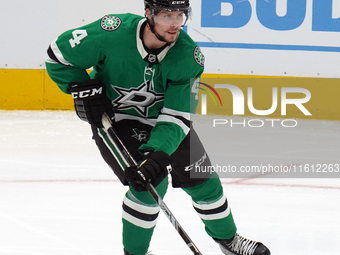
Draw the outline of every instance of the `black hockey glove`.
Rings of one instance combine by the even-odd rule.
[[[154,152],[146,152],[143,159],[144,159],[139,167],[129,167],[125,170],[125,174],[126,178],[132,186],[136,191],[146,191],[145,182],[149,182],[155,186],[156,186],[171,172],[172,168],[170,162],[170,157],[166,153],[159,151]]]
[[[91,79],[83,82],[71,82],[68,87],[68,91],[72,94],[74,100],[75,108],[77,114],[80,119],[94,125],[99,128],[104,128],[101,121],[103,113],[106,112],[108,116],[112,119],[114,118],[114,112],[112,104],[110,100],[106,95],[105,86],[100,80],[95,79]]]

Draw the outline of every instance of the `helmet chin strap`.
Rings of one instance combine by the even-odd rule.
[[[156,37],[156,38],[162,42],[168,43],[163,36],[160,35],[156,32],[155,27],[155,20],[153,18],[153,14],[149,15],[151,16],[152,23],[146,14],[145,12],[145,17],[148,23],[150,30]]]
[[[168,43],[167,42],[164,37],[160,36],[155,30],[155,22],[152,16],[151,15],[152,22],[153,23],[151,23],[149,18],[145,17],[147,18],[147,22],[149,26],[151,32],[155,35],[157,39],[163,42],[164,42]]]

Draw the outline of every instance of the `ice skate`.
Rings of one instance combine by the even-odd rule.
[[[229,255],[270,255],[270,252],[268,248],[261,243],[244,238],[237,234],[235,234],[234,238],[230,240],[228,239],[214,239],[220,246],[221,249],[224,254]]]

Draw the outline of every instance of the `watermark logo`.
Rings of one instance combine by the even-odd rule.
[[[215,89],[211,86],[205,83],[200,82],[197,84],[202,85],[207,88],[205,88],[204,88],[200,86],[199,89],[205,92],[211,97],[214,102],[215,106],[217,106],[218,105],[215,99],[215,98],[212,93],[208,90],[209,89],[213,92],[218,99],[221,106],[222,106],[222,101],[219,95]],[[201,97],[201,113],[202,115],[206,115],[207,113],[207,99],[206,94],[202,94]]]
[[[275,112],[278,116],[277,110],[280,105],[280,116],[287,116],[287,108],[292,110],[292,105],[294,108],[294,114],[302,114],[306,116],[310,116],[312,115],[304,104],[311,100],[311,92],[305,88],[295,87],[273,87],[271,91],[271,95],[268,94],[268,90],[266,90],[266,95],[262,94],[263,88],[257,85],[255,89],[252,87],[248,87],[245,93],[237,86],[229,84],[214,84],[214,86],[206,84],[198,81],[199,89],[205,92],[200,95],[201,115],[207,115],[208,111],[207,94],[213,101],[215,106],[223,107],[222,100],[220,94],[226,96],[224,92],[232,96],[231,100],[227,100],[232,106],[232,115],[237,116],[241,116],[246,114],[245,108],[253,115],[261,117],[271,115]],[[275,123],[281,123],[281,126],[286,127],[293,127],[297,126],[297,121],[294,119],[285,119],[279,122],[277,119],[265,119],[267,120],[254,119],[241,121],[237,121],[222,119],[215,119],[213,126],[229,124],[232,126],[239,125],[253,127],[261,127],[268,123],[274,128]],[[265,102],[266,107],[255,107],[253,102]],[[254,94],[253,91],[258,89],[261,93]],[[292,98],[291,94],[298,95],[299,98]],[[219,89],[220,95],[215,89]],[[227,110],[223,111],[228,115]],[[270,107],[267,106],[271,103]],[[210,106],[214,107],[211,103]]]
[[[308,102],[311,98],[311,93],[307,89],[301,88],[296,88],[282,87],[281,90],[281,115],[285,116],[287,113],[286,109],[288,104],[295,105],[305,115],[313,115],[302,105]],[[244,109],[245,101],[245,97],[241,89],[234,85],[226,84],[216,84],[215,88],[228,89],[232,93],[233,103],[233,115],[244,115],[245,111]],[[274,113],[277,108],[278,104],[278,88],[274,87],[272,91],[272,105],[270,109],[264,110],[258,110],[254,108],[253,101],[253,88],[248,86],[247,91],[247,103],[249,111],[252,113],[259,116],[265,116]],[[291,99],[287,98],[288,93],[298,93],[306,95],[304,98],[296,99]],[[201,102],[202,111],[202,115],[207,115],[207,103],[203,96]],[[214,88],[208,85],[200,82],[200,84],[203,84],[213,90],[218,97],[222,105],[220,97]]]

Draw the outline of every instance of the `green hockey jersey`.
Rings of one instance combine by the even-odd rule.
[[[59,36],[50,46],[46,60],[46,68],[49,75],[57,84],[63,92],[68,93],[67,89],[69,82],[81,82],[91,78],[99,79],[106,85],[106,92],[111,101],[116,112],[116,121],[123,119],[135,119],[147,124],[154,126],[149,141],[139,149],[151,149],[163,151],[170,155],[174,152],[190,130],[190,114],[195,112],[198,100],[198,80],[204,69],[204,57],[199,48],[185,32],[181,31],[177,41],[165,47],[156,53],[146,49],[141,38],[141,30],[147,20],[143,17],[132,14],[119,14],[115,15],[106,15],[101,19],[85,26],[67,31]],[[93,71],[89,75],[87,70],[93,67]]]

